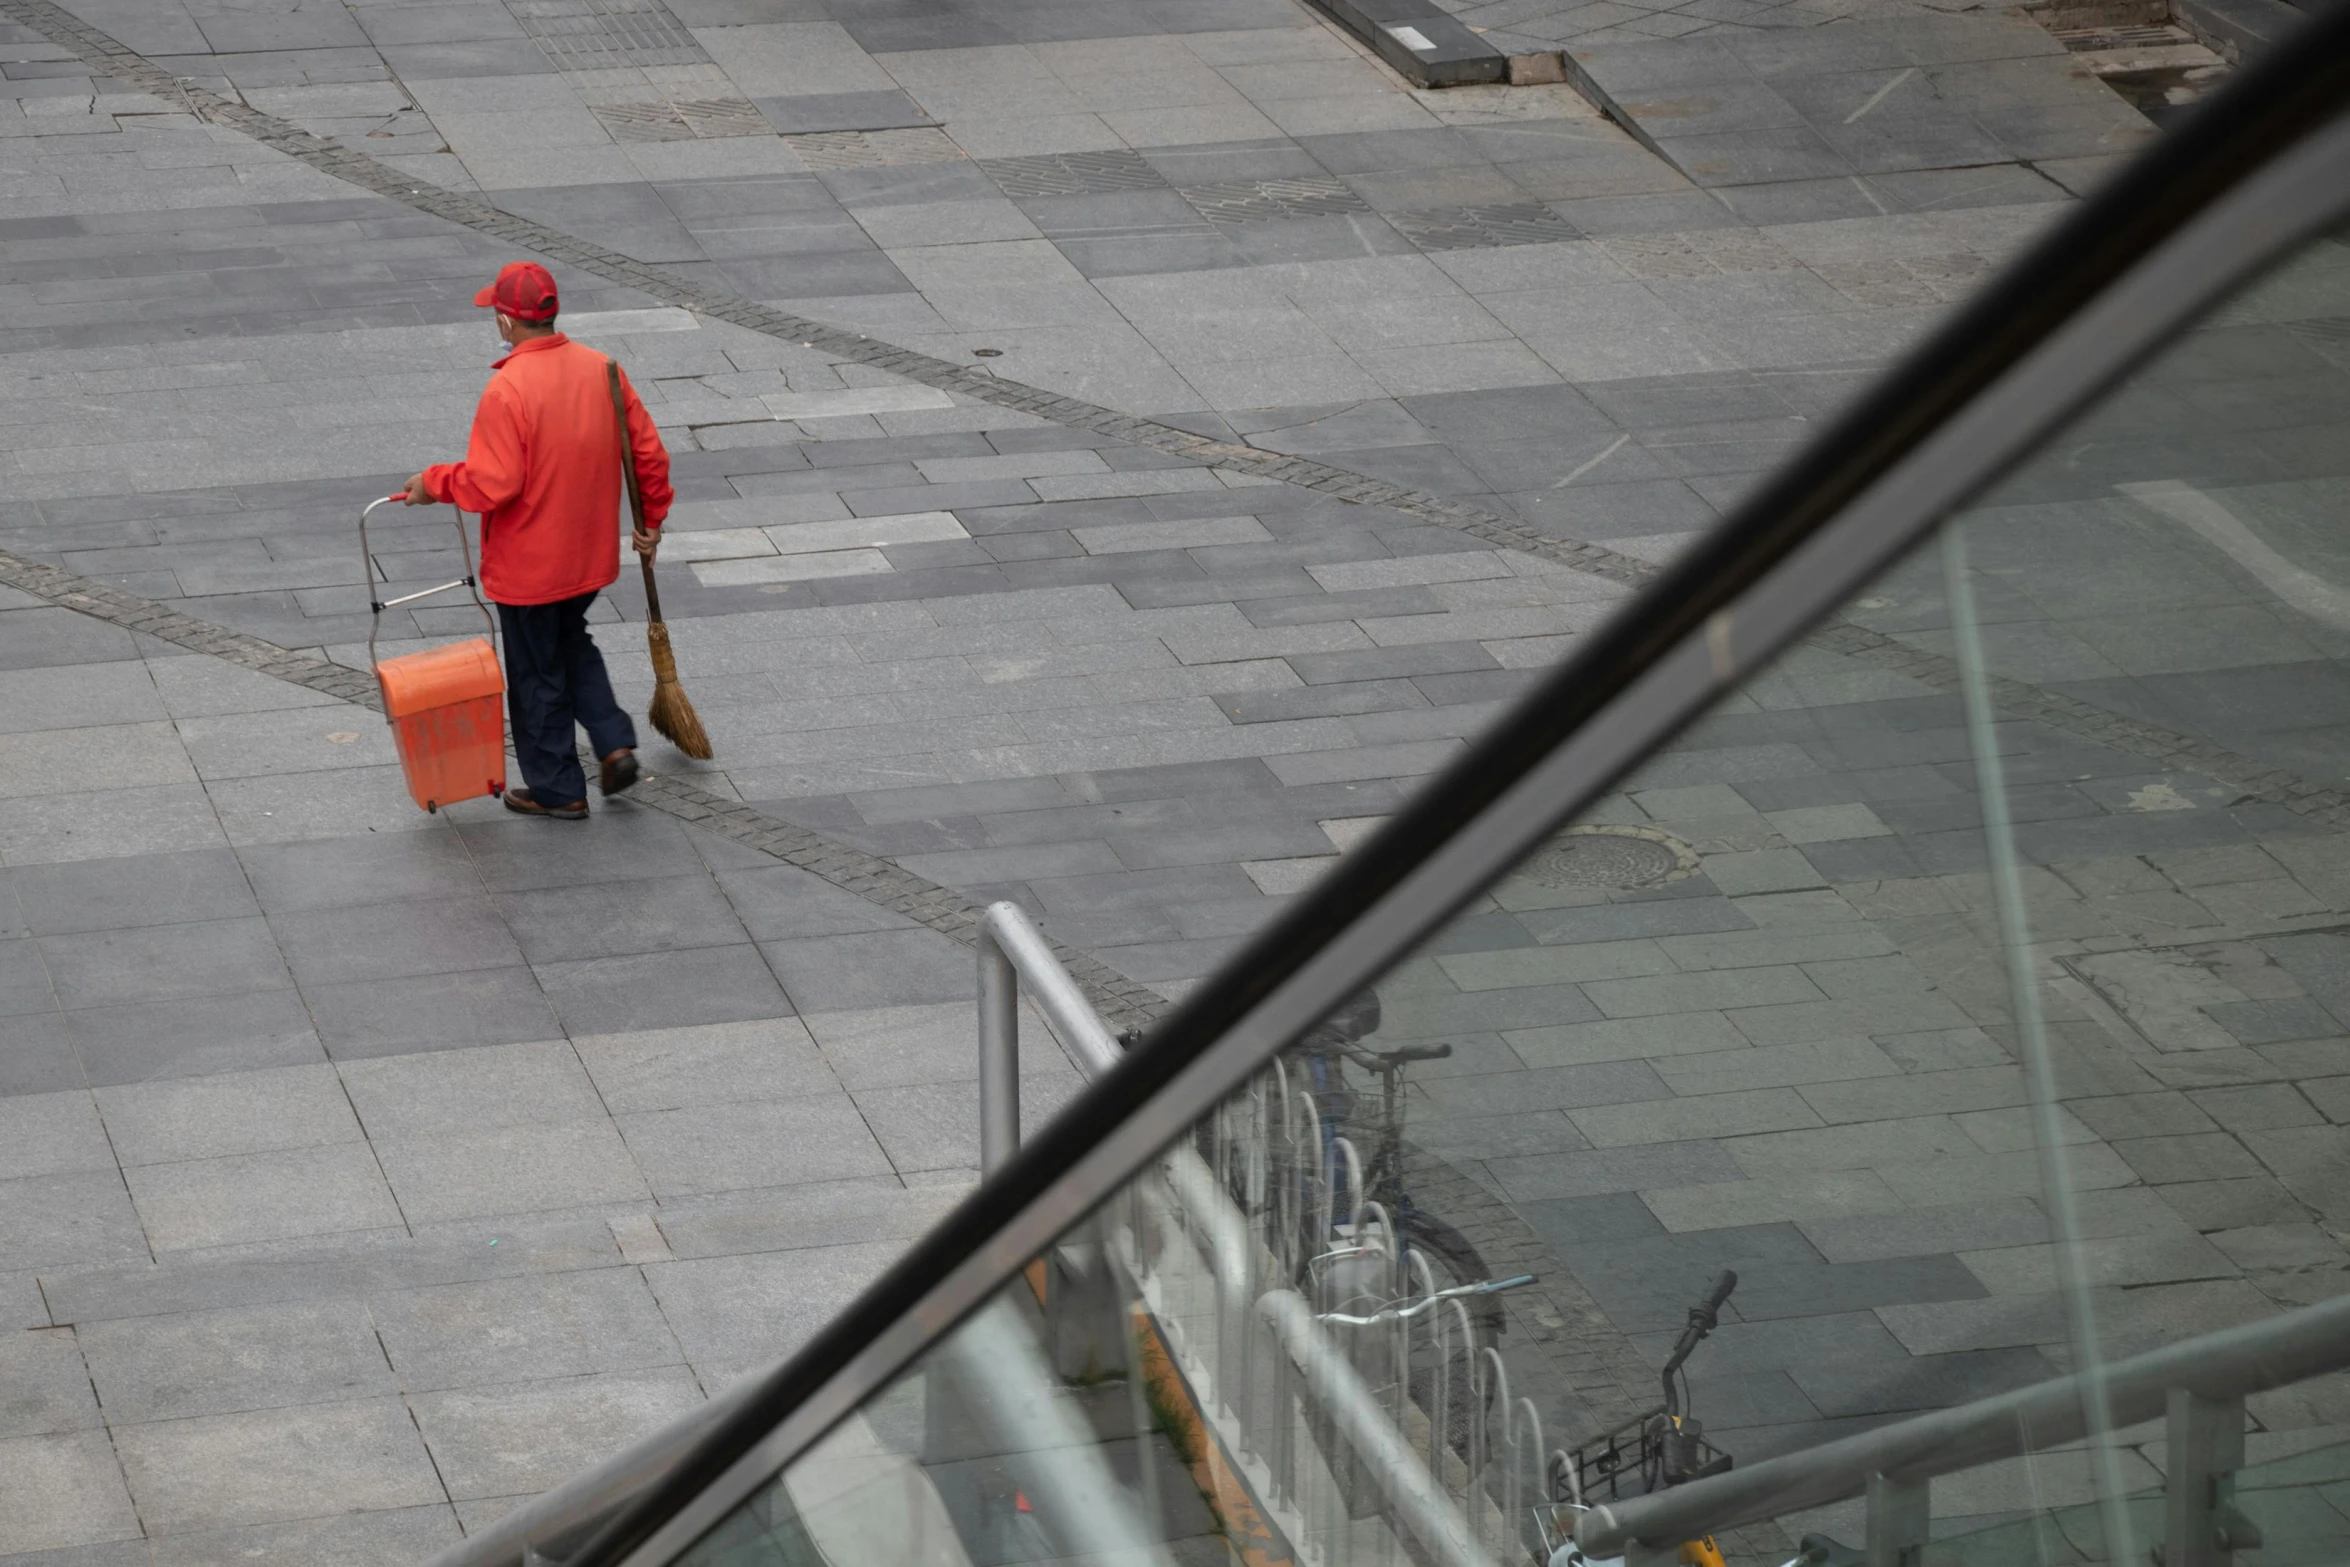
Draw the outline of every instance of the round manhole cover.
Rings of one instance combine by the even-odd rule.
[[[1632,826],[1595,825],[1569,828],[1534,853],[1516,874],[1542,884],[1562,888],[1631,889],[1676,881],[1694,872],[1699,862],[1694,849],[1655,829]]]

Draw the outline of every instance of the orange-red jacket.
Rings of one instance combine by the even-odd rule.
[[[492,601],[518,605],[550,603],[601,589],[618,577],[622,483],[620,447],[606,374],[606,356],[557,334],[523,341],[498,363],[477,409],[465,461],[426,468],[424,485],[433,499],[479,513],[482,520],[481,586]],[[667,450],[624,373],[622,382],[632,454],[649,527],[659,528],[673,501]]]

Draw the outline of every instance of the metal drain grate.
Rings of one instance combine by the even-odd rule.
[[[754,104],[738,97],[697,100],[678,100],[674,105],[681,118],[701,137],[723,137],[773,134],[773,128]]]
[[[549,61],[564,75],[616,141],[637,143],[770,135],[775,131],[756,107],[744,98],[662,0],[507,0],[508,8]]]
[[[2196,43],[2196,39],[2182,28],[2159,25],[2064,30],[2053,33],[2070,52],[2098,52],[2165,47]]]
[[[783,137],[810,169],[852,169],[962,161],[964,153],[942,130],[931,128],[906,128],[885,130],[814,132]]]
[[[1551,887],[1625,890],[1668,883],[1688,877],[1699,868],[1699,857],[1688,844],[1650,827],[1601,825],[1571,827],[1534,852],[1515,872],[1518,877]]]
[[[560,72],[584,73],[712,63],[709,56],[662,0],[507,0],[507,9]]]
[[[979,165],[1008,197],[1044,197],[1075,194],[1102,194],[1133,190],[1165,188],[1167,182],[1145,159],[1128,150],[1068,153],[980,160]]]
[[[743,99],[708,99],[702,100],[602,103],[589,106],[618,142],[667,141],[774,134],[772,129],[755,105]]]
[[[1385,214],[1389,222],[1424,251],[1498,247],[1562,241],[1581,237],[1579,231],[1540,203],[1514,203],[1510,204],[1422,209]]]
[[[1369,213],[1370,207],[1352,191],[1334,179],[1303,178],[1217,184],[1179,188],[1179,194],[1202,215],[1219,226],[1242,226],[1309,217]]]

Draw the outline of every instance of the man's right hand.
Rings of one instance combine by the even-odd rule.
[[[408,480],[403,498],[405,504],[411,506],[437,504],[427,490],[424,473],[420,471]]]
[[[660,530],[633,529],[631,542],[635,552],[648,561],[654,559],[662,537]]]

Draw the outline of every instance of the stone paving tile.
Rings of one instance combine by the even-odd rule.
[[[351,1512],[430,1505],[446,1498],[407,1409],[395,1397],[312,1404],[296,1408],[153,1422],[124,1427],[115,1433],[126,1475],[147,1527],[158,1535],[310,1515],[322,1490],[343,1498]]]
[[[724,1380],[795,1348],[844,1305],[871,1276],[897,1255],[897,1245],[887,1242],[808,1247],[801,1250],[683,1260],[649,1269],[648,1278],[692,1365],[707,1379]]]
[[[124,1173],[150,1245],[160,1252],[362,1231],[399,1230],[405,1205],[395,1204],[376,1155],[365,1144],[347,1143],[304,1149],[281,1150],[137,1167]]]
[[[106,1432],[88,1431],[13,1437],[0,1442],[0,1483],[6,1487],[5,1527],[0,1533],[0,1549],[23,1554],[90,1546],[109,1541],[140,1540],[143,1530]]]
[[[334,1401],[393,1393],[398,1386],[366,1310],[355,1300],[291,1302],[174,1315],[159,1321],[135,1318],[88,1324],[76,1332],[89,1375],[113,1422],[146,1422]]]
[[[623,1445],[668,1424],[700,1403],[703,1395],[695,1377],[681,1366],[659,1371],[566,1378],[558,1381],[448,1390],[416,1397],[410,1403],[436,1470],[452,1500],[529,1495],[549,1488],[612,1450],[616,1436]]]
[[[318,1065],[235,1072],[101,1088],[92,1095],[113,1154],[125,1168],[358,1141],[364,1136],[342,1081],[330,1066]]]
[[[626,1269],[603,1269],[402,1291],[376,1296],[368,1307],[391,1367],[407,1389],[431,1390],[640,1370],[677,1364],[680,1352],[643,1282]],[[496,1334],[485,1341],[479,1330],[484,1321],[497,1323]]]

